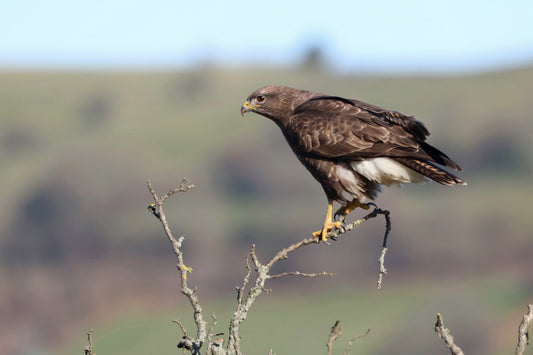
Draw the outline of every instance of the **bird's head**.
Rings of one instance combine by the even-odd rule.
[[[307,91],[295,89],[278,85],[272,85],[270,86],[266,86],[256,90],[251,94],[248,97],[241,107],[241,114],[243,115],[247,112],[251,111],[262,115],[271,119],[279,124],[283,124],[293,113],[296,106],[308,99],[311,93]]]
[[[261,109],[266,100],[266,96],[261,94],[256,94],[256,92],[255,92],[251,95],[250,95],[241,107],[241,115],[245,116],[244,115],[244,114],[250,111],[258,113],[260,113],[265,110],[263,109],[265,108]]]
[[[241,108],[241,114],[251,111],[268,117],[269,115],[276,115],[281,107],[280,101],[286,94],[284,89],[289,89],[282,86],[272,85],[270,86],[266,86],[256,90],[251,94],[248,97]]]

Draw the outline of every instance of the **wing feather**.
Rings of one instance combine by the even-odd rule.
[[[397,125],[402,127],[417,139],[423,141],[427,138],[430,134],[424,124],[413,116],[409,116],[397,111],[387,110],[377,106],[370,104],[361,101],[334,96],[328,96],[320,95],[312,98],[297,107],[294,113],[297,114],[304,111],[317,110],[328,112],[338,112],[336,113],[349,112],[356,115],[357,112],[366,111],[381,120],[374,122],[378,125],[383,125],[387,123]]]
[[[288,124],[288,139],[296,150],[317,158],[348,160],[359,160],[372,157],[397,157],[410,158],[434,162],[460,171],[460,167],[443,153],[425,142],[426,137],[430,134],[424,125],[413,117],[404,115],[395,111],[388,111],[372,105],[353,100],[329,96],[316,96],[298,106]]]

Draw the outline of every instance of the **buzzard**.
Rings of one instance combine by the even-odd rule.
[[[369,209],[368,203],[376,198],[383,185],[390,186],[395,184],[424,182],[429,179],[444,185],[466,185],[465,181],[440,167],[438,165],[461,171],[461,167],[444,153],[426,142],[429,133],[424,124],[413,117],[359,101],[276,85],[262,87],[249,95],[241,108],[241,114],[251,111],[269,118],[279,126],[286,140],[297,157],[321,185],[328,199],[327,215],[322,228],[312,234],[325,242],[328,233],[335,228],[342,229],[342,223],[336,220],[338,216],[342,222],[351,211],[358,207]],[[336,212],[333,219],[332,213],[334,200],[342,205]]]

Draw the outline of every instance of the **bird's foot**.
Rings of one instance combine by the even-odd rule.
[[[321,230],[316,231],[311,234],[315,238],[320,238],[320,241],[327,242],[327,234],[331,231],[335,229],[340,229],[343,233],[345,230],[343,223],[337,221],[333,222],[326,222]]]
[[[334,215],[334,219],[337,221],[344,222],[347,215],[357,208],[361,208],[365,210],[367,210],[372,206],[376,207],[377,206],[373,203],[369,203],[365,204],[360,202],[357,200],[353,200],[353,201],[342,207],[337,210]]]

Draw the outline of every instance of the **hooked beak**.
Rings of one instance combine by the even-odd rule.
[[[243,117],[244,113],[245,113],[251,110],[256,107],[260,107],[262,105],[257,105],[251,106],[248,101],[244,101],[246,102],[241,106],[241,114]]]

